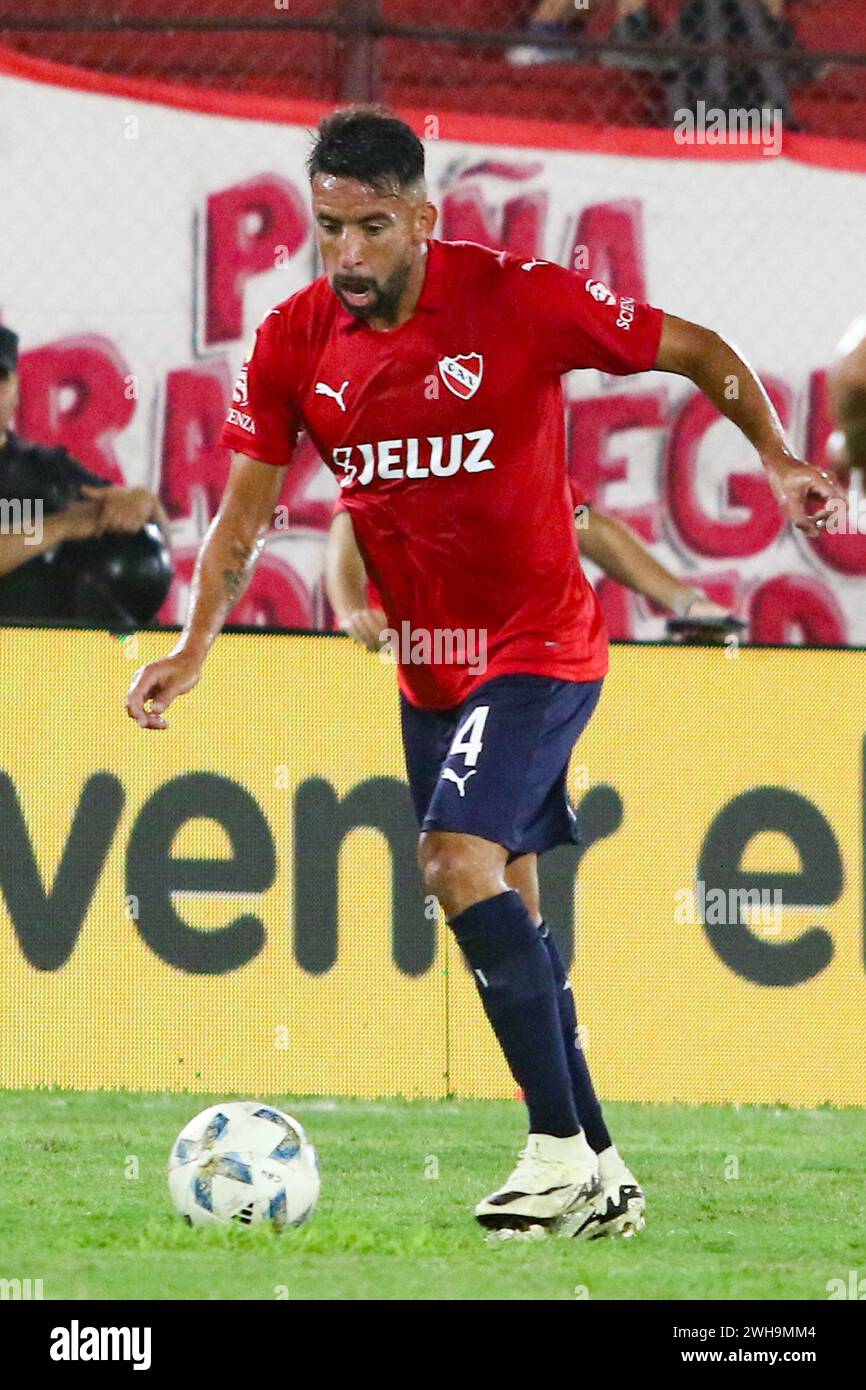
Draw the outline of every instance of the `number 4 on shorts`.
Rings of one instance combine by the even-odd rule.
[[[449,756],[462,753],[464,757],[464,766],[475,767],[481,752],[484,731],[490,706],[479,706],[473,710],[463,725],[459,727],[449,750]]]

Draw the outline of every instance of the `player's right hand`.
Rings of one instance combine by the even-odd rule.
[[[380,608],[361,608],[340,618],[340,628],[355,641],[370,651],[378,651],[382,644],[381,633],[389,626],[385,614]]]
[[[152,662],[142,667],[135,673],[126,700],[127,713],[144,729],[164,729],[169,726],[163,716],[165,711],[177,697],[186,693],[197,684],[201,674],[201,663],[185,653],[177,653],[166,658]]]

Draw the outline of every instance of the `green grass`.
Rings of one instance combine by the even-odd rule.
[[[45,1299],[274,1299],[281,1287],[288,1299],[827,1299],[827,1280],[866,1274],[865,1199],[862,1177],[862,1111],[609,1105],[606,1113],[617,1143],[646,1188],[648,1228],[634,1240],[585,1244],[564,1239],[494,1248],[486,1245],[471,1215],[473,1203],[505,1177],[522,1142],[523,1107],[509,1102],[330,1102],[267,1096],[304,1122],[319,1151],[324,1183],[319,1208],[308,1226],[280,1237],[266,1230],[190,1230],[172,1212],[165,1177],[166,1156],[178,1131],[196,1112],[222,1097],[49,1092],[3,1093],[4,1180],[0,1197],[0,1278],[42,1278]],[[139,1177],[124,1176],[129,1157],[137,1158]]]

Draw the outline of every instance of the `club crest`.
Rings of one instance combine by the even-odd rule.
[[[464,400],[472,397],[476,392],[481,382],[483,374],[483,357],[477,353],[444,357],[438,361],[439,372],[445,384],[452,393]]]

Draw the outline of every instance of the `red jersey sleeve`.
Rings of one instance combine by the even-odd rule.
[[[601,282],[551,263],[525,262],[515,259],[508,268],[527,322],[531,350],[545,369],[558,376],[575,369],[592,368],[616,375],[626,375],[652,369],[657,355],[665,315],[661,310],[627,296],[619,296]]]
[[[252,349],[241,369],[233,391],[232,401],[221,437],[222,445],[265,463],[283,467],[290,461],[302,424],[292,399],[290,354],[287,347],[285,320],[279,309],[270,310],[258,327]]]

